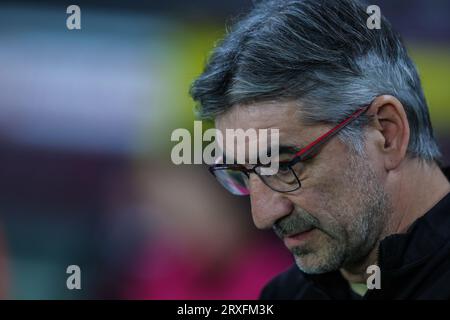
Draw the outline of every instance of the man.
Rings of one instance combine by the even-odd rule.
[[[398,34],[393,31],[388,21],[382,16],[380,29],[370,29],[367,24],[366,6],[355,0],[312,0],[260,2],[250,14],[235,26],[213,52],[202,75],[193,83],[191,94],[198,103],[202,118],[215,119],[217,129],[279,129],[280,170],[270,177],[260,174],[260,165],[220,165],[210,168],[222,184],[235,194],[250,194],[254,224],[261,229],[272,228],[293,254],[296,264],[267,285],[260,296],[264,299],[356,299],[450,299],[450,184],[438,165],[440,153],[434,137],[427,106],[417,72]],[[369,277],[378,270],[380,279]],[[368,290],[369,281],[375,286]]]

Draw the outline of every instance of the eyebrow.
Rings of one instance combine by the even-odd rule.
[[[279,148],[279,155],[285,154],[292,155],[293,155],[304,147],[303,145],[286,144],[282,144],[278,146]],[[265,150],[266,154],[270,157],[272,153],[271,150],[270,146]],[[226,163],[226,161],[227,157],[225,152],[223,152],[222,157],[224,163]],[[257,156],[257,160],[259,164],[259,152]]]
[[[278,152],[279,156],[283,155],[295,155],[298,151],[302,149],[303,147],[302,145],[286,144],[281,144],[277,147],[279,148]],[[272,155],[272,154],[270,146],[268,147],[270,148],[266,149],[266,153],[270,158]]]
[[[287,154],[292,155],[294,154],[303,148],[303,146],[301,145],[286,144],[282,144],[278,146],[279,150],[279,155],[283,154]],[[269,157],[272,153],[270,147],[269,147],[266,152],[268,151],[267,155],[268,153]]]
[[[279,154],[285,153],[290,154],[294,154],[303,148],[303,146],[297,145],[280,145],[279,148]]]

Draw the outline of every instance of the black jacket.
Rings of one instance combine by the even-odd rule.
[[[363,299],[450,299],[450,192],[423,216],[416,220],[406,234],[395,234],[387,237],[380,242],[378,263],[381,273],[381,289],[368,290]],[[295,264],[290,269],[274,278],[262,291],[260,299],[360,299],[362,298],[354,293],[347,282],[338,271],[317,275],[309,275],[301,272]],[[449,177],[447,168],[444,172]]]

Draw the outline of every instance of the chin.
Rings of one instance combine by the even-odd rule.
[[[320,274],[335,271],[340,269],[343,263],[343,255],[337,255],[335,250],[334,254],[328,254],[318,251],[320,252],[312,252],[297,254],[299,253],[294,253],[295,262],[299,269],[305,273],[310,274]]]

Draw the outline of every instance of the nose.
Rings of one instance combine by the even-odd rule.
[[[294,206],[290,199],[289,199],[282,193],[274,191],[262,182],[260,178],[255,175],[250,175],[250,195],[252,215],[254,223],[258,229],[268,229],[272,227],[275,222],[281,218],[290,214],[293,210]]]

